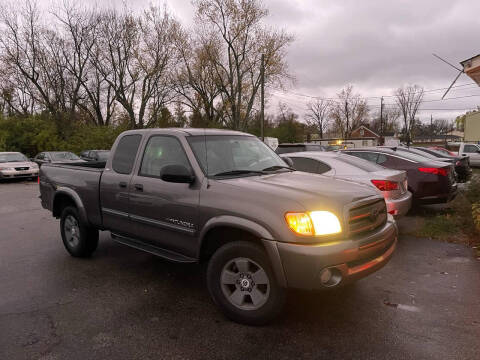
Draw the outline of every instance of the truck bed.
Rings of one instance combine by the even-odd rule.
[[[99,192],[101,176],[105,167],[105,162],[87,162],[83,163],[53,164],[43,164],[40,169],[40,183],[42,207],[53,210],[53,203],[55,194],[63,193],[69,193],[69,190],[73,190],[80,198],[84,206],[88,221],[95,226],[101,227],[102,223],[101,209]]]

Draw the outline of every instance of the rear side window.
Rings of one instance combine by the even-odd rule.
[[[467,153],[475,153],[479,150],[478,149],[476,146],[472,145],[465,145],[464,148],[464,152]]]
[[[330,170],[332,168],[326,164],[313,159],[298,157],[291,157],[291,159],[293,163],[296,170],[300,171],[313,173],[322,174]]]
[[[135,159],[139,146],[141,139],[141,134],[135,134],[133,135],[127,135],[121,138],[116,149],[112,162],[112,167],[115,172],[122,174],[130,174],[133,168]]]
[[[378,155],[377,153],[363,152],[347,152],[347,154],[355,156],[369,161],[375,163],[377,163]]]

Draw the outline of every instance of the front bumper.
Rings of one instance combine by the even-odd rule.
[[[20,170],[19,171],[15,170],[1,170],[0,173],[0,178],[6,179],[11,178],[20,178],[37,177],[39,173],[39,169],[37,167],[36,169]]]
[[[277,242],[278,251],[283,269],[287,287],[308,290],[321,290],[332,286],[321,284],[320,273],[327,268],[341,275],[341,279],[334,286],[344,285],[373,273],[388,263],[395,249],[397,242],[398,231],[394,220],[390,216],[388,222],[376,233],[364,238],[347,240],[324,244],[307,245]]]
[[[412,193],[408,191],[400,197],[396,199],[386,199],[386,204],[388,213],[398,217],[402,216],[407,214],[411,207],[412,201]]]

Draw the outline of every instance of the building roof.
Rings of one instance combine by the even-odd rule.
[[[376,137],[380,137],[381,136],[366,126],[364,125],[362,125],[356,129],[352,131],[352,133],[357,131],[363,128],[363,129],[368,131],[375,135]]]

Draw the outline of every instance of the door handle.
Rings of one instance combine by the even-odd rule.
[[[119,187],[124,188],[128,187],[127,186],[127,182],[119,182]]]
[[[135,184],[134,186],[136,190],[141,191],[143,191],[143,185],[141,184]]]

